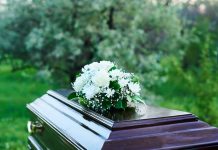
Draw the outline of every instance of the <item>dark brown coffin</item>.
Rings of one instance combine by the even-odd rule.
[[[157,107],[147,106],[146,113],[143,115],[138,115],[133,112],[105,117],[81,106],[75,102],[69,101],[66,97],[70,92],[66,90],[53,91],[49,90],[46,94],[26,106],[30,112],[30,120],[33,125],[35,123],[40,124],[40,129],[30,134],[28,138],[28,145],[29,149],[52,149],[50,150],[91,149],[97,150],[100,149],[132,149],[136,150],[141,149],[214,149],[218,148],[218,129],[210,126],[206,123],[201,121],[195,116],[189,113]],[[37,125],[34,129],[39,128]]]

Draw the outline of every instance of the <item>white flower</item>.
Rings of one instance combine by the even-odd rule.
[[[98,63],[99,62],[94,62],[88,65],[86,65],[82,68],[82,72],[87,72],[87,71],[91,72],[95,72],[101,70],[109,71],[109,69],[111,69],[114,65],[115,67],[114,63],[113,63],[109,61],[101,61]]]
[[[125,75],[124,74],[121,70],[117,69],[113,70],[109,72],[112,78],[112,80],[116,80],[117,78],[121,78]]]
[[[106,95],[109,99],[112,95],[113,97],[113,95],[115,92],[115,90],[111,89],[107,89],[106,91]]]
[[[134,74],[125,72],[121,69],[116,69],[117,67],[114,63],[107,61],[101,61],[99,62],[94,62],[88,65],[85,65],[82,69],[82,74],[78,77],[77,77],[75,82],[71,84],[73,85],[72,86],[77,93],[77,95],[88,101],[87,106],[96,109],[96,108],[106,110],[110,107],[112,107],[121,99],[127,99],[129,108],[131,106],[128,102],[136,102],[132,100],[135,95],[135,100],[140,102],[141,101],[139,91],[140,93],[140,85],[137,83],[132,82],[134,78]],[[110,105],[106,107],[103,104],[104,101],[109,101]],[[115,86],[113,88],[109,88],[110,82],[114,81],[112,85],[113,86]],[[116,98],[115,94],[119,94]],[[109,69],[114,68],[111,70]]]
[[[123,78],[118,81],[119,84],[122,88],[127,85],[129,81],[127,79],[123,79]]]
[[[76,92],[80,92],[88,80],[88,76],[83,74],[81,76],[77,77],[74,83],[73,82],[73,87]]]
[[[94,62],[88,65],[86,65],[82,68],[82,72],[93,71],[97,70],[99,67],[98,68],[99,63],[98,62]]]
[[[132,83],[132,82],[128,84],[130,90],[134,93],[138,95],[141,89],[139,84],[135,83]]]
[[[99,70],[101,71],[97,71],[96,73],[92,78],[92,82],[99,87],[108,87],[110,82],[110,78],[108,72],[104,70]]]
[[[128,78],[129,78],[134,74],[128,73],[123,73],[123,77]]]
[[[113,63],[109,61],[100,61],[99,65],[99,69],[107,71],[109,71],[114,65],[115,67],[114,63]]]
[[[84,93],[86,98],[90,100],[92,98],[100,91],[100,88],[93,85],[86,84],[88,85],[85,85],[82,92]]]

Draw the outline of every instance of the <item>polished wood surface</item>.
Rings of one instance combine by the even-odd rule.
[[[113,112],[113,116],[108,114],[104,115],[105,114],[99,114],[82,106],[76,102],[74,101],[69,101],[69,100],[65,98],[73,91],[65,90],[60,90],[56,92],[52,91],[48,91],[47,94],[54,97],[58,97],[59,100],[70,107],[78,111],[86,116],[91,119],[97,121],[101,124],[113,130],[115,130],[125,128],[133,128],[139,126],[151,126],[165,124],[169,123],[184,122],[194,120],[192,121],[197,120],[197,117],[189,113],[185,112],[158,107],[155,107],[147,105],[141,105],[142,108],[145,112],[141,115],[131,109],[127,109],[126,111],[121,111]]]
[[[41,97],[37,99],[33,102],[27,105],[27,107],[30,112],[30,121],[40,121],[44,127],[43,133],[32,133],[29,138],[29,147],[39,147],[42,149],[116,149],[193,149],[213,149],[218,148],[218,129],[210,126],[206,123],[201,121],[195,116],[190,113],[156,107],[143,105],[142,107],[146,107],[145,112],[138,114],[134,111],[128,110],[125,112],[119,112],[112,116],[106,116],[94,112],[88,109],[83,107],[76,102],[67,100],[67,95],[72,91],[66,90],[60,90],[56,91],[49,91]]]

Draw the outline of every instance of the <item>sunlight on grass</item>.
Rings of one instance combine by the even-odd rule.
[[[0,130],[1,128],[0,135],[0,149],[4,149],[19,150],[27,149],[27,134],[26,125],[28,118],[28,114],[26,108],[26,104],[32,101],[36,98],[40,96],[53,86],[47,83],[43,83],[43,82],[36,79],[35,76],[36,71],[31,69],[23,71],[15,72],[11,72],[11,68],[5,65],[0,67]]]

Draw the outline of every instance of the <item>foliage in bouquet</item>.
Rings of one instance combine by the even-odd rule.
[[[143,102],[140,97],[140,86],[137,78],[132,73],[128,73],[117,67],[114,63],[107,61],[101,61],[99,62],[94,62],[90,64],[83,67],[82,69],[82,73],[78,75],[78,76],[72,86],[75,91],[69,95],[69,99],[78,98],[80,104],[87,106],[87,107],[99,112],[103,112],[111,110],[112,108],[119,109],[125,109],[128,105],[130,103]]]

